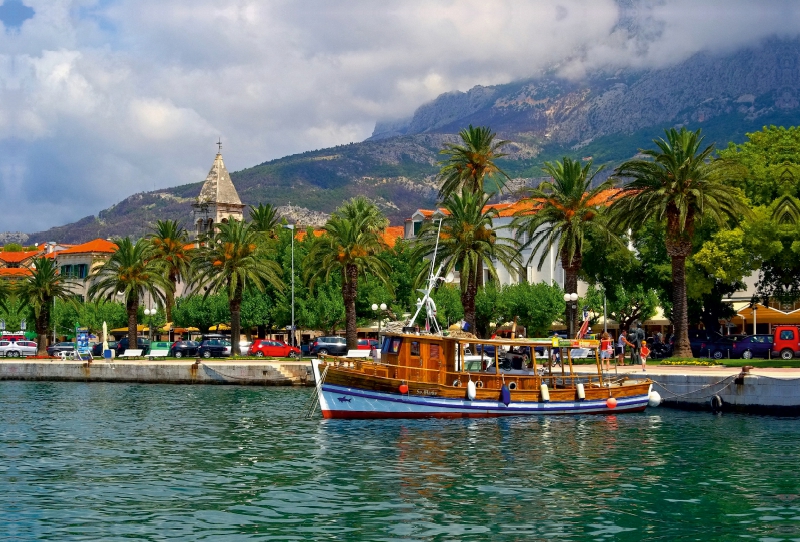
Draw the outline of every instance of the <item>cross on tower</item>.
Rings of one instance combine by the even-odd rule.
[[[222,146],[221,142],[221,138],[220,137],[217,143],[219,151],[217,152],[221,154],[221,146]]]

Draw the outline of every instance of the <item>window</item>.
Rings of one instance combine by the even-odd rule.
[[[417,236],[419,232],[422,225],[422,221],[414,221],[413,224],[413,233],[415,237]]]
[[[388,353],[396,354],[399,353],[400,347],[402,342],[402,338],[395,337],[391,338],[389,343],[388,341]]]
[[[793,330],[785,330],[780,332],[780,339],[783,340],[793,340],[795,336]]]
[[[410,355],[416,357],[420,356],[420,345],[419,341],[412,341],[411,344],[410,348],[411,350]]]
[[[430,358],[434,359],[438,359],[439,357],[439,345],[437,344],[430,344],[429,347]]]

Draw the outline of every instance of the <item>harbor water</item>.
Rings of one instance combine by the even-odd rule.
[[[800,443],[800,419],[657,409],[628,415],[454,420],[342,421],[304,418],[304,408],[312,389],[0,381],[0,540],[234,540],[372,540],[376,541],[697,540],[800,541],[800,476],[796,458]]]

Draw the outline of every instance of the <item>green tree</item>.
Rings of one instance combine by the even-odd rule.
[[[167,322],[172,322],[172,310],[174,306],[174,298],[178,282],[185,281],[188,277],[190,262],[190,249],[186,249],[188,242],[188,231],[175,220],[158,220],[153,232],[149,237],[154,249],[154,257],[162,263],[170,288],[165,291],[165,309]]]
[[[686,280],[686,260],[692,250],[692,241],[697,223],[702,220],[724,223],[728,219],[736,219],[747,210],[737,191],[733,190],[716,175],[715,164],[709,162],[714,145],[702,149],[701,131],[691,132],[682,127],[679,132],[673,128],[666,130],[666,139],[653,140],[658,149],[639,151],[648,158],[627,161],[617,168],[616,174],[630,181],[622,187],[620,197],[611,205],[612,221],[618,229],[639,228],[652,218],[665,224],[665,246],[671,260],[672,274],[672,318],[676,334],[675,355],[685,357],[692,355],[689,343]]]
[[[177,327],[197,327],[202,333],[207,333],[211,326],[230,321],[230,315],[228,299],[225,293],[205,295],[195,294],[178,298],[173,312],[174,322]]]
[[[267,258],[264,250],[258,242],[259,232],[248,223],[233,219],[229,222],[217,224],[218,230],[209,241],[197,249],[192,261],[194,279],[193,284],[207,289],[205,294],[223,292],[228,296],[231,319],[231,338],[234,355],[241,355],[239,346],[241,322],[241,310],[244,292],[250,287],[264,292],[265,284],[271,284],[278,289],[282,289],[281,270],[277,263]]]
[[[543,169],[552,179],[529,191],[528,197],[537,203],[536,211],[523,211],[516,216],[511,227],[527,239],[522,248],[531,248],[531,258],[540,255],[537,269],[541,270],[548,255],[555,245],[565,274],[565,290],[570,293],[577,292],[578,275],[582,265],[586,238],[592,233],[599,237],[603,234],[608,240],[617,239],[608,231],[607,224],[602,215],[609,198],[608,190],[613,185],[610,179],[592,189],[592,183],[602,167],[591,172],[592,160],[582,167],[579,161],[564,157],[561,162],[546,162]],[[572,321],[571,329],[578,329],[578,313],[570,310],[566,322]]]
[[[118,248],[105,263],[94,270],[89,278],[93,283],[89,289],[89,297],[94,300],[113,299],[113,296],[121,294],[125,304],[127,315],[129,345],[136,345],[138,314],[140,301],[147,295],[158,303],[163,305],[166,292],[172,287],[164,273],[163,263],[157,259],[154,245],[148,239],[140,239],[134,243],[130,237],[114,240]]]
[[[386,247],[381,235],[388,223],[376,206],[363,197],[359,196],[348,201],[334,212],[323,228],[325,232],[312,246],[304,263],[307,282],[312,288],[319,279],[327,281],[334,272],[340,272],[342,279],[342,294],[345,307],[346,323],[346,336],[349,349],[355,349],[357,345],[357,323],[356,302],[358,291],[358,278],[360,273],[369,273],[385,284],[389,283],[388,277],[390,271],[384,261],[378,257]]]
[[[321,330],[329,335],[335,334],[346,321],[345,306],[340,287],[335,278],[325,282],[320,281],[309,291],[312,295],[306,298],[298,300],[296,316],[300,325],[308,329]]]
[[[445,200],[454,194],[458,194],[464,189],[473,193],[484,193],[486,179],[492,179],[495,185],[487,192],[498,192],[505,184],[508,175],[499,168],[495,161],[505,155],[498,150],[508,141],[495,141],[496,134],[487,127],[479,127],[475,128],[471,125],[459,133],[463,145],[447,143],[440,153],[448,157],[439,164],[442,166],[439,175],[440,186],[439,199]]]
[[[12,283],[9,279],[5,278],[0,278],[0,310],[7,310],[7,304],[12,297],[14,292]]]
[[[557,286],[547,284],[543,282],[535,284],[523,282],[518,284],[510,285],[504,288],[502,293],[503,305],[508,312],[504,319],[511,320],[516,317],[519,325],[524,326],[528,337],[545,337],[551,329],[553,323],[564,311],[563,290]]]
[[[454,323],[458,322],[464,318],[464,312],[460,297],[461,297],[459,288],[455,285],[451,284],[443,284],[431,295],[437,307],[437,320],[444,326],[448,326]]]
[[[19,280],[15,286],[16,293],[21,301],[21,308],[30,307],[33,313],[38,345],[38,355],[46,355],[47,337],[54,299],[68,300],[73,296],[73,283],[61,277],[54,259],[42,257],[33,258],[31,269],[31,274]]]
[[[653,317],[656,313],[659,302],[659,298],[655,290],[647,288],[641,284],[633,284],[628,288],[619,284],[613,286],[611,290],[606,291],[601,288],[589,288],[583,301],[594,314],[603,315],[603,309],[604,293],[606,302],[606,314],[608,318],[618,323],[621,329],[628,329],[634,321],[643,322]]]
[[[259,203],[258,207],[250,205],[249,210],[250,220],[254,229],[272,237],[277,237],[276,232],[281,226],[280,216],[277,213],[277,208],[271,204],[265,204]]]
[[[436,253],[436,267],[443,263],[443,276],[454,270],[460,272],[460,289],[464,318],[472,330],[477,330],[475,300],[478,290],[479,281],[485,265],[490,277],[497,279],[496,261],[510,269],[518,265],[518,254],[516,240],[499,237],[493,221],[498,215],[497,209],[485,207],[490,196],[483,193],[474,193],[465,188],[460,195],[452,194],[443,202],[444,216],[441,220],[441,235],[439,235],[439,221],[427,223],[420,229],[415,246],[415,259],[432,258]],[[427,278],[427,268],[424,271]]]

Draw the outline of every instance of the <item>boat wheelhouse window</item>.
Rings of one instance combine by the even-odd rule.
[[[439,345],[437,344],[430,344],[429,347],[429,354],[430,358],[435,359],[439,358]]]
[[[412,356],[416,356],[416,357],[420,356],[420,345],[419,341],[412,341],[411,344],[410,351],[410,355]]]
[[[400,347],[402,342],[402,338],[396,337],[386,337],[383,345],[382,352],[395,354],[399,353]]]
[[[387,336],[383,338],[383,342],[381,348],[381,352],[386,353],[390,352],[391,343],[393,339],[394,338],[390,337]]]

